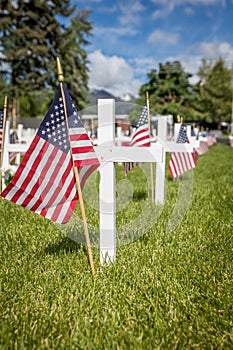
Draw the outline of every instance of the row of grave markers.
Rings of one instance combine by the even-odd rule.
[[[118,139],[115,138],[115,99],[98,99],[98,146],[94,147],[101,164],[99,168],[100,177],[99,190],[99,205],[100,249],[100,261],[102,265],[106,260],[113,263],[116,258],[116,179],[114,163],[119,162],[151,162],[156,163],[156,171],[154,180],[155,184],[155,192],[154,194],[155,204],[164,204],[165,198],[165,178],[166,152],[193,152],[194,148],[199,148],[199,141],[191,139],[191,126],[187,128],[187,133],[191,141],[190,144],[179,144],[173,141],[167,141],[167,117],[159,117],[158,124],[156,142],[151,144],[151,147],[127,147],[121,146],[120,135],[118,135]],[[15,172],[17,166],[10,165],[9,158],[10,152],[18,152],[20,155],[26,152],[30,144],[29,142],[23,143],[11,144],[9,137],[10,131],[9,126],[9,122],[6,123],[6,132],[2,170],[11,169]],[[175,124],[174,133],[174,140],[176,140],[179,130],[181,124]],[[18,133],[22,136],[22,126],[19,126]],[[3,189],[5,185],[3,182]]]

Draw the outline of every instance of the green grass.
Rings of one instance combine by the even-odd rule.
[[[121,166],[117,166],[118,196],[119,205],[117,214],[118,238],[117,260],[113,266],[99,268],[99,251],[97,247],[93,248],[95,266],[98,271],[95,277],[92,276],[85,247],[69,239],[56,225],[41,217],[0,198],[0,237],[1,241],[0,254],[1,261],[0,272],[0,345],[1,350],[16,349],[188,349],[233,349],[232,334],[233,319],[232,314],[232,254],[233,208],[233,149],[226,145],[219,144],[198,159],[198,166],[193,173],[193,187],[190,186],[191,200],[181,222],[172,230],[166,230],[178,197],[178,187],[188,179],[182,179],[178,182],[171,181],[167,173],[166,186],[166,202],[163,208],[154,208],[153,212],[161,210],[153,225],[144,233],[148,223],[142,222],[136,233],[130,231],[130,224],[124,232],[134,238],[141,236],[130,244],[121,244],[127,240],[121,227],[130,223],[130,219],[136,220],[148,205],[148,197],[145,176],[138,167],[129,172],[128,181],[133,185],[133,193],[122,190],[123,171]],[[87,206],[87,217],[92,226],[98,231],[98,209],[96,204]],[[125,208],[121,208],[120,193],[128,203]]]

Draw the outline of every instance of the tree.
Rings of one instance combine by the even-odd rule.
[[[75,16],[71,20],[71,24],[67,30],[68,34],[65,38],[63,44],[61,48],[61,53],[62,59],[65,63],[63,70],[67,87],[73,100],[76,101],[76,105],[81,109],[85,107],[85,102],[87,98],[88,88],[88,69],[87,65],[88,63],[87,56],[87,52],[82,48],[88,44],[87,37],[90,33],[92,28],[92,24],[87,20],[89,15],[89,11],[87,10],[80,11],[78,10]]]
[[[52,98],[54,89],[57,84],[56,57],[60,57],[65,75],[65,80],[67,80],[75,103],[78,108],[83,108],[87,95],[87,83],[88,79],[87,70],[87,62],[85,52],[83,48],[87,43],[85,36],[89,36],[92,27],[90,22],[87,20],[88,12],[83,12],[79,11],[73,20],[71,16],[74,14],[75,6],[71,7],[70,0],[18,0],[14,1],[8,0],[1,0],[0,5],[0,56],[1,74],[5,81],[5,90],[11,91],[12,97],[18,97],[27,95],[30,100],[34,92],[41,90],[42,94],[46,90],[46,94]],[[70,25],[61,24],[65,21],[72,20]]]
[[[210,122],[216,122],[219,124],[223,121],[230,122],[231,120],[232,89],[231,85],[232,79],[232,74],[231,70],[226,67],[224,61],[220,58],[216,63],[208,66],[205,61],[200,68],[199,74],[202,79],[202,84],[200,84],[198,100],[201,101],[200,105],[203,112],[205,111],[206,116],[206,120]]]
[[[176,61],[174,62],[167,62],[164,64],[160,63],[158,72],[154,69],[148,74],[149,82],[141,86],[140,93],[141,97],[145,96],[146,91],[148,91],[150,98],[150,107],[152,112],[165,115],[170,113],[174,116],[181,114],[185,119],[190,120],[198,119],[198,113],[192,108],[192,102],[194,95],[194,91],[192,86],[189,81],[189,79],[192,75],[190,73],[186,73],[182,67],[180,62]]]

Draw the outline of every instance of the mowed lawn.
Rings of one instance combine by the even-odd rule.
[[[232,242],[233,224],[233,149],[227,145],[219,144],[211,147],[210,152],[198,158],[198,166],[188,178],[184,177],[177,182],[171,181],[168,172],[166,176],[166,202],[163,208],[154,208],[152,212],[161,214],[149,224],[146,214],[140,215],[148,204],[148,192],[144,174],[140,168],[135,168],[128,174],[127,183],[132,184],[133,192],[119,191],[117,198],[118,203],[117,222],[119,233],[116,263],[111,266],[99,267],[99,250],[96,244],[93,248],[93,256],[97,275],[92,275],[85,246],[67,237],[63,230],[47,220],[33,213],[0,198],[0,258],[0,349],[117,349],[233,349],[232,270],[233,246]],[[98,210],[87,204],[87,216],[90,223],[98,229]],[[123,170],[121,165],[117,165],[117,183],[123,184]],[[179,200],[184,206],[177,210],[177,222],[174,216],[174,207]],[[136,222],[137,216],[142,224],[123,227],[131,221]],[[188,184],[184,193],[178,193],[183,184]],[[89,181],[87,188],[96,188],[96,180],[93,184]],[[134,241],[125,245],[128,236]],[[119,193],[126,198],[121,202]],[[173,226],[168,229],[172,217]],[[180,213],[182,220],[178,218]]]

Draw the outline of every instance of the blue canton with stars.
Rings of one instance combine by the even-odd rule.
[[[67,154],[70,150],[70,146],[65,117],[63,102],[62,98],[61,91],[59,90],[38,130],[37,135],[52,144],[59,149]],[[66,102],[66,106],[68,118],[68,122],[69,128],[78,128],[83,127],[82,121],[78,115],[77,111],[67,90],[64,84],[63,89],[65,96]]]
[[[180,129],[179,134],[177,139],[177,143],[184,143],[189,142],[189,140],[187,136],[186,131],[182,123]]]
[[[10,142],[11,144],[15,144],[18,140],[18,137],[16,132],[14,130],[10,135]]]
[[[139,119],[138,123],[136,127],[137,129],[142,126],[146,124],[148,125],[148,121],[147,110],[147,106],[144,106],[142,113]]]

